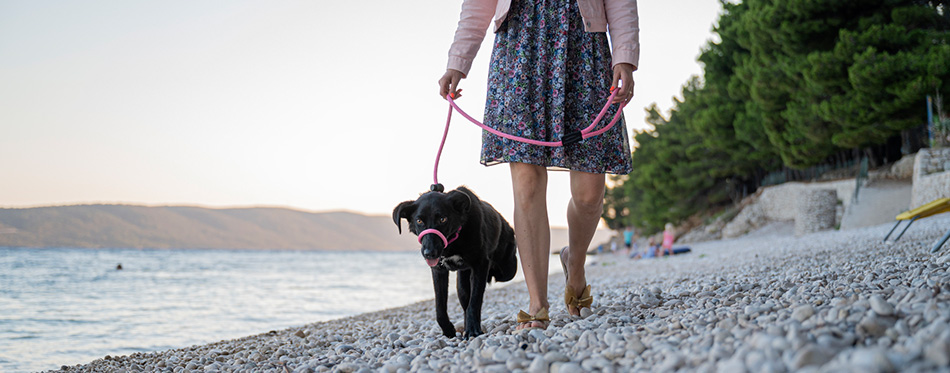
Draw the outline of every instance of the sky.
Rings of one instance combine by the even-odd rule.
[[[151,1],[135,2],[115,0],[61,1],[7,0],[0,2],[0,208],[103,203],[221,207],[276,206],[317,212],[341,210],[387,216],[399,202],[417,198],[433,182],[433,166],[445,123],[448,104],[438,96],[437,81],[445,71],[447,54],[458,20],[461,0],[345,1],[261,0]],[[666,113],[690,76],[703,72],[696,59],[708,40],[722,7],[714,0],[639,1],[641,56],[639,70],[634,73],[635,97],[623,112],[630,129],[645,128],[645,108],[654,102]],[[508,166],[480,166],[480,129],[455,114],[439,167],[439,181],[449,189],[465,184],[511,221],[513,206]],[[489,31],[467,79],[460,82],[465,94],[458,102],[462,108],[481,120],[492,37]],[[566,227],[566,206],[570,198],[567,173],[552,171],[549,176],[548,206],[551,225]]]

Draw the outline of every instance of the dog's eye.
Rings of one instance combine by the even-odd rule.
[[[423,221],[421,219],[417,219],[416,222],[417,225],[423,225]]]
[[[444,223],[448,220],[447,219],[446,217],[442,217],[439,219],[439,223]]]

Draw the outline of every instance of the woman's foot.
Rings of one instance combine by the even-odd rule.
[[[534,329],[535,328],[546,329],[550,322],[547,308],[545,307],[537,311],[533,314],[529,314],[523,311],[519,311],[517,318],[518,326],[516,326],[516,330]]]
[[[568,247],[564,247],[561,251],[559,255],[566,282],[565,295],[565,302],[569,314],[573,316],[581,316],[581,308],[590,308],[592,301],[592,297],[590,294],[590,286],[586,284],[586,279],[584,275],[583,266],[580,266],[580,272],[571,274],[570,257],[570,251]]]

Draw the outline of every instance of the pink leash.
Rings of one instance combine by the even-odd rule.
[[[453,110],[457,110],[461,115],[476,125],[491,133],[503,138],[534,145],[553,147],[566,146],[579,142],[584,139],[599,135],[607,131],[615,125],[619,120],[626,103],[621,103],[619,108],[610,123],[600,130],[593,130],[602,119],[611,105],[611,102],[616,95],[619,89],[612,89],[605,105],[590,125],[582,130],[569,133],[562,136],[562,141],[555,142],[534,140],[507,134],[490,127],[474,119],[460,108],[454,101],[452,93],[446,94],[446,99],[450,104],[442,140],[436,157],[433,175],[434,184],[430,188],[430,190],[440,192],[444,190],[443,186],[438,182],[438,169],[442,152],[448,133]],[[446,243],[451,243],[440,232],[439,235]]]

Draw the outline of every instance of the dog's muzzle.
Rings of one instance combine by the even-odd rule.
[[[445,248],[457,239],[459,235],[461,228],[457,231],[453,237],[448,240],[443,233],[436,229],[430,228],[423,231],[419,233],[418,238],[418,242],[421,244],[424,236],[430,234],[435,234],[442,240],[443,244],[443,248]],[[437,266],[439,262],[439,258],[431,259],[426,258],[427,264],[431,267]]]

